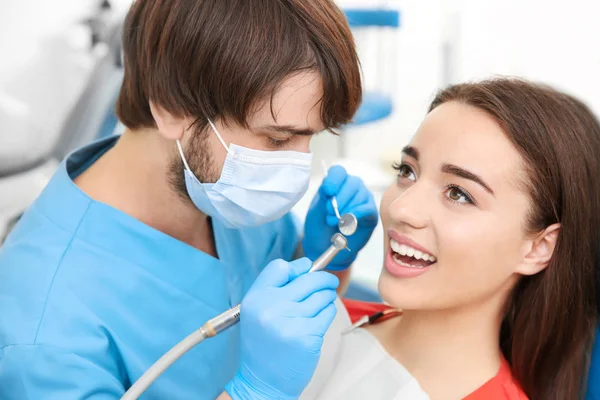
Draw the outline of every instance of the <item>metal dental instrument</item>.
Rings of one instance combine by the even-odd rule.
[[[332,205],[334,209],[334,211],[338,220],[341,219],[340,212],[339,214],[339,209],[336,197],[334,196],[331,201],[332,201]]]
[[[213,337],[238,323],[240,319],[241,305],[238,305],[226,311],[214,318],[210,320],[179,343],[165,354],[148,369],[129,389],[121,398],[121,400],[137,400],[151,384],[168,368],[178,359],[188,351],[205,339]],[[325,268],[340,251],[347,248],[347,240],[341,233],[337,233],[331,237],[331,246],[315,260],[309,272],[319,271]]]
[[[341,233],[345,236],[349,236],[353,235],[356,231],[358,223],[356,216],[350,213],[345,213],[347,214],[342,215],[338,223],[338,227]]]
[[[331,199],[332,205],[337,218],[338,218],[338,228],[344,236],[349,236],[353,235],[356,231],[358,224],[357,218],[353,214],[349,213],[343,214],[345,215],[340,215],[337,200],[334,195]],[[323,170],[326,177],[328,173],[325,161],[323,159],[322,162]]]
[[[332,245],[314,261],[312,266],[309,272],[319,271],[325,268],[331,261],[342,249],[346,249],[348,241],[342,234],[337,233],[333,235],[331,241]]]
[[[339,221],[341,218],[339,211],[339,209],[336,197],[334,195],[331,200],[334,211]],[[328,175],[328,170],[326,165],[325,160],[322,160],[322,165],[325,177],[326,176]]]

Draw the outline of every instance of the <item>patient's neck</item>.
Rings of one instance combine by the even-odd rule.
[[[497,373],[501,362],[501,352],[499,346],[500,316],[501,305],[499,300],[491,300],[474,307],[452,310],[430,311],[404,311],[402,317],[390,319],[379,327],[373,326],[373,332],[380,340],[388,352],[402,364],[418,381],[423,388],[430,396],[432,400],[461,398],[471,393]]]

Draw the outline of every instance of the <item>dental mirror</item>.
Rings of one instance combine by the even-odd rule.
[[[341,233],[345,236],[349,236],[353,235],[356,231],[358,223],[357,219],[354,215],[350,213],[345,213],[347,214],[342,215],[339,220],[338,227]]]

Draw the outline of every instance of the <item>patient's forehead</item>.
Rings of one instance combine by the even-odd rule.
[[[422,169],[434,169],[439,170],[443,164],[453,164],[482,176],[490,185],[519,187],[525,177],[522,158],[496,120],[485,112],[475,107],[452,101],[441,105],[428,114],[410,143],[419,153],[419,164]]]

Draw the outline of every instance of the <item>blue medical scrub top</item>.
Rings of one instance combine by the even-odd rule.
[[[117,139],[113,137],[95,143],[72,154],[62,164],[43,192],[25,214],[0,250],[0,398],[4,400],[101,399],[116,399],[161,356],[206,321],[239,302],[263,267],[275,258],[292,259],[299,241],[298,224],[291,215],[261,227],[239,230],[228,229],[213,221],[218,260],[150,227],[122,212],[89,198],[74,184],[73,179],[113,146]],[[150,387],[142,398],[151,399],[215,399],[235,374],[239,361],[239,331],[237,326],[198,345],[175,363]]]
[[[591,363],[588,378],[587,392],[586,396],[586,400],[600,400],[600,327],[597,327],[595,334],[595,341],[591,357]]]

